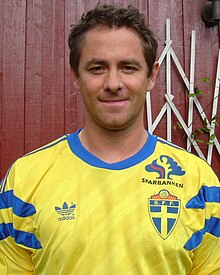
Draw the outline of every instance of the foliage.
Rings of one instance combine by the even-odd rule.
[[[191,134],[191,137],[197,142],[205,144],[209,144],[214,145],[214,140],[216,137],[216,135],[214,133],[210,135],[211,129],[211,127],[216,126],[218,127],[219,125],[217,116],[213,116],[209,122],[207,118],[206,117],[203,121],[203,125],[200,127],[194,128]],[[197,97],[197,96],[205,94],[205,92],[198,87],[195,87],[194,92],[195,93],[189,93],[188,95],[189,99],[191,97]],[[173,128],[175,131],[183,128],[180,122],[178,120],[173,126]],[[200,78],[200,81],[206,83],[209,87],[212,84],[209,78],[207,77],[203,77],[205,78]],[[196,117],[189,126],[189,128],[192,124],[194,125],[198,117]],[[204,110],[206,110],[208,106],[212,103],[215,98],[210,102],[208,103]],[[208,137],[208,142],[207,139],[207,135]]]

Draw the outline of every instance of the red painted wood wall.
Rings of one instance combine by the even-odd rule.
[[[80,96],[73,88],[68,60],[69,51],[67,41],[70,25],[79,19],[83,11],[91,8],[99,1],[83,0],[0,0],[0,179],[15,159],[32,150],[55,139],[63,134],[72,132],[83,125],[83,108]],[[214,82],[216,71],[217,57],[219,45],[218,27],[207,28],[201,19],[202,6],[211,3],[205,0],[127,0],[109,1],[101,1],[101,3],[117,3],[125,6],[132,4],[139,8],[146,16],[147,20],[159,39],[159,46],[158,55],[163,51],[165,38],[165,22],[168,17],[171,21],[171,34],[173,41],[173,47],[184,69],[189,77],[190,49],[190,38],[192,29],[196,30],[197,39],[196,62],[196,79],[202,89],[205,89],[207,93],[200,98],[203,107],[209,116],[211,112],[211,105],[207,106],[213,97],[213,83],[210,87],[198,81],[202,77],[209,77]],[[174,101],[180,110],[183,117],[187,118],[187,98],[184,85],[178,73],[174,69],[172,75]],[[164,93],[166,87],[165,74],[165,65],[162,65],[157,84],[152,94],[154,118],[164,103]],[[185,147],[185,141],[182,137],[184,133],[179,130],[173,132],[173,142]],[[155,133],[166,138],[166,122],[164,118]],[[216,151],[213,166],[220,177],[220,158]],[[173,124],[177,119],[173,117]],[[219,128],[217,133],[220,138]]]

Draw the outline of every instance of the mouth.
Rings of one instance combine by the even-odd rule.
[[[116,103],[121,102],[128,101],[128,98],[119,98],[115,97],[117,98],[100,98],[99,101],[106,103]]]
[[[103,104],[104,104],[112,106],[118,106],[126,104],[128,101],[128,99],[126,98],[121,99],[115,98],[113,99],[103,99],[99,101]]]
[[[117,113],[122,111],[123,110],[128,106],[128,100],[126,99],[120,100],[122,99],[115,100],[116,99],[112,100],[104,100],[100,102],[103,107],[106,111],[114,112],[118,112]]]

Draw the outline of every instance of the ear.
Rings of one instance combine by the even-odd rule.
[[[73,83],[75,90],[80,91],[79,78],[78,73],[73,70],[71,70],[72,74],[72,76],[74,83]]]
[[[159,63],[157,62],[155,62],[153,66],[153,68],[151,74],[148,79],[147,87],[147,91],[151,91],[154,88],[157,77],[159,70]]]

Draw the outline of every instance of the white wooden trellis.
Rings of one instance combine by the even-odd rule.
[[[166,61],[166,92],[165,96],[166,102],[160,111],[154,122],[152,120],[151,95],[149,90],[146,95],[147,115],[148,129],[150,133],[153,133],[155,129],[158,125],[164,114],[167,113],[167,140],[172,142],[172,126],[171,113],[173,112],[182,126],[187,136],[187,150],[191,151],[192,147],[193,146],[199,156],[204,159],[210,164],[212,160],[213,145],[208,145],[208,150],[207,157],[205,157],[196,141],[192,137],[193,110],[194,104],[197,109],[203,121],[206,120],[210,129],[210,136],[215,133],[215,125],[214,121],[209,122],[209,121],[197,97],[189,97],[188,119],[187,123],[185,122],[173,101],[174,96],[172,95],[171,78],[171,58],[172,58],[184,82],[189,94],[193,94],[194,92],[195,59],[195,54],[196,34],[194,30],[192,32],[191,45],[190,68],[190,78],[189,81],[172,47],[172,42],[170,34],[170,21],[168,18],[166,21],[166,45],[158,61],[160,66],[165,59]],[[220,81],[220,51],[219,49],[218,58],[217,69],[215,85],[213,102],[212,111],[212,118],[216,116],[217,112],[219,95]],[[213,141],[219,154],[220,154],[220,145],[216,136]]]

